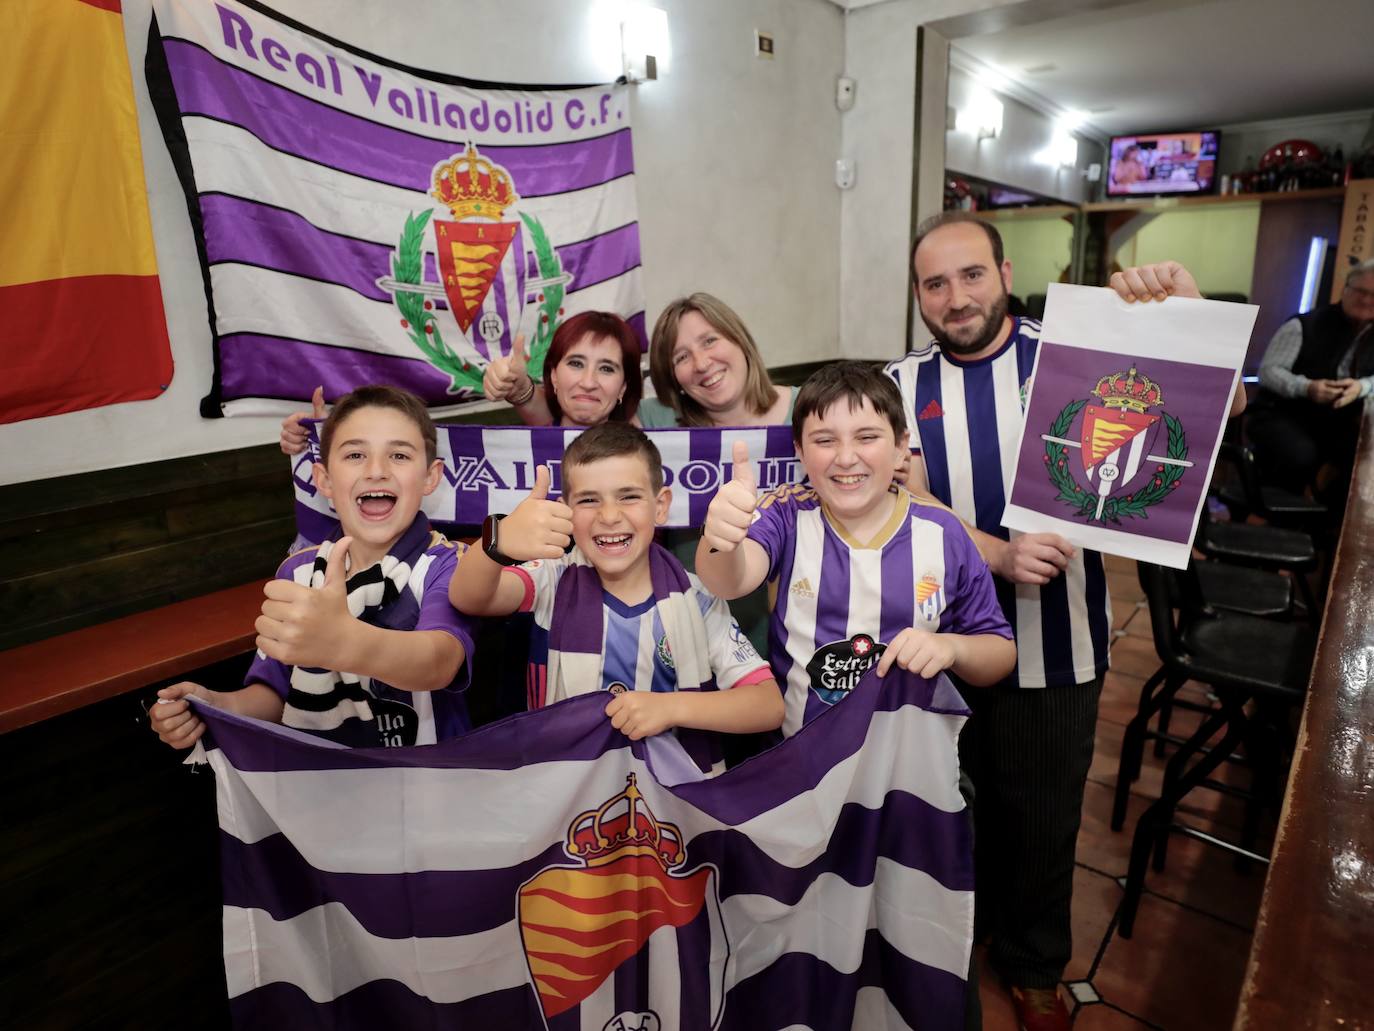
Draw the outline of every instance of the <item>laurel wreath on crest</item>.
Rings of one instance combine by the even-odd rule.
[[[422,293],[397,289],[393,294],[394,304],[402,316],[403,324],[412,342],[433,366],[450,376],[451,381],[446,393],[456,394],[465,388],[470,391],[481,392],[482,370],[462,358],[445,343],[432,304]],[[422,246],[423,232],[433,212],[426,211],[408,216],[393,259],[393,276],[397,283],[420,285],[423,271]]]
[[[465,389],[480,394],[484,369],[464,359],[445,343],[433,306],[421,292],[397,289],[392,296],[411,341],[432,365],[452,379],[446,393],[456,394]],[[433,212],[425,211],[408,215],[393,260],[393,277],[398,284],[412,284],[418,286],[422,283],[424,230]],[[534,379],[541,378],[544,359],[557,324],[556,319],[564,298],[564,285],[558,283],[543,289],[536,340],[529,344],[528,372]],[[539,220],[521,213],[521,217],[530,233],[541,278],[556,280],[562,272],[561,262]]]
[[[1148,483],[1129,494],[1118,497],[1108,497],[1103,508],[1102,521],[1120,524],[1123,517],[1148,518],[1147,510],[1164,499],[1182,476],[1186,467],[1173,465],[1160,465]],[[1099,495],[1079,487],[1069,473],[1068,450],[1064,444],[1046,440],[1046,465],[1051,480],[1059,492],[1057,499],[1071,505],[1079,516],[1095,520]],[[1167,457],[1181,461],[1187,458],[1188,450],[1181,423],[1173,416],[1165,413],[1163,417],[1167,432]],[[1048,435],[1062,438],[1067,435],[1074,418],[1086,404],[1086,399],[1067,404],[1048,430]]]

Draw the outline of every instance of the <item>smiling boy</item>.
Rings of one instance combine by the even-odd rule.
[[[369,385],[341,398],[320,431],[323,461],[314,466],[315,484],[336,508],[341,524],[335,539],[291,555],[264,588],[266,599],[256,624],[258,653],[240,691],[220,693],[186,681],[163,689],[150,714],[155,732],[173,747],[186,747],[198,740],[205,727],[184,699],[189,694],[226,710],[299,728],[354,746],[392,746],[433,743],[470,729],[459,676],[473,647],[468,622],[447,603],[448,582],[464,549],[432,530],[419,505],[438,485],[443,463],[436,458],[436,431],[421,401],[404,390]]]
[[[900,393],[882,372],[861,362],[841,361],[825,366],[804,383],[794,408],[793,439],[809,483],[781,488],[758,498],[744,444],[735,443],[735,474],[711,502],[696,560],[702,582],[721,598],[732,599],[776,578],[778,590],[770,625],[770,657],[774,671],[785,684],[784,734],[789,736],[827,707],[841,701],[873,664],[881,677],[894,664],[929,679],[946,669],[970,685],[985,686],[1005,677],[1016,661],[1011,631],[997,603],[990,573],[963,526],[952,514],[893,485],[893,472],[906,461],[908,436]]]
[[[768,666],[740,631],[723,602],[709,594],[654,537],[655,529],[666,521],[671,498],[657,450],[641,430],[627,424],[610,422],[585,430],[566,450],[562,463],[563,501],[549,499],[550,473],[541,465],[533,492],[509,515],[488,517],[481,550],[469,553],[450,583],[450,599],[458,610],[478,617],[533,611],[535,626],[528,685],[530,709],[578,695],[604,689],[614,695],[606,710],[616,728],[635,740],[673,729],[744,733],[777,729],[783,718],[782,698]],[[684,742],[704,771],[715,766],[714,750],[685,734]]]

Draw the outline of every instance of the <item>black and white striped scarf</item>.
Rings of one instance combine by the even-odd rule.
[[[289,691],[284,706],[282,720],[284,725],[311,731],[333,731],[350,718],[373,721],[371,678],[344,671],[335,671],[297,666],[292,668]],[[427,518],[421,512],[412,525],[381,561],[347,576],[346,584],[348,609],[355,618],[364,619],[394,603],[408,587],[417,563],[430,545],[432,536]],[[313,565],[300,565],[294,572],[295,582],[318,589],[324,584],[328,559],[336,541],[328,541],[319,546]]]

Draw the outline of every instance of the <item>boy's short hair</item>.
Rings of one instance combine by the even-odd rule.
[[[793,409],[792,430],[794,444],[800,445],[805,418],[814,415],[820,416],[838,401],[846,400],[852,412],[867,400],[874,410],[891,424],[895,441],[908,430],[901,394],[895,384],[876,364],[854,360],[842,360],[826,364],[807,379],[800,389]]]
[[[427,466],[437,458],[437,430],[422,400],[410,392],[387,385],[375,384],[361,387],[343,396],[337,401],[320,429],[321,461],[327,464],[333,437],[338,426],[352,414],[365,407],[393,408],[411,419],[418,428],[424,441]]]
[[[564,493],[567,494],[567,471],[571,466],[586,465],[609,458],[636,454],[643,459],[648,469],[652,489],[656,493],[663,487],[664,477],[660,453],[655,445],[642,430],[626,422],[607,422],[584,430],[567,448],[562,459]]]

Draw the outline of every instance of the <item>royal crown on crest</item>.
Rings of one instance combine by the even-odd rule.
[[[636,774],[627,775],[627,788],[597,808],[580,813],[570,824],[565,849],[568,855],[580,859],[589,867],[603,865],[628,855],[649,855],[654,857],[666,871],[682,864],[685,858],[680,829],[671,823],[661,823],[655,819],[636,786]]]
[[[1091,393],[1102,400],[1104,407],[1143,413],[1149,408],[1162,404],[1162,391],[1158,384],[1142,374],[1132,365],[1127,373],[1117,373],[1102,377]]]
[[[510,177],[506,171],[480,155],[470,143],[465,152],[435,168],[432,197],[449,207],[455,219],[477,216],[499,221],[505,209],[519,200]]]

